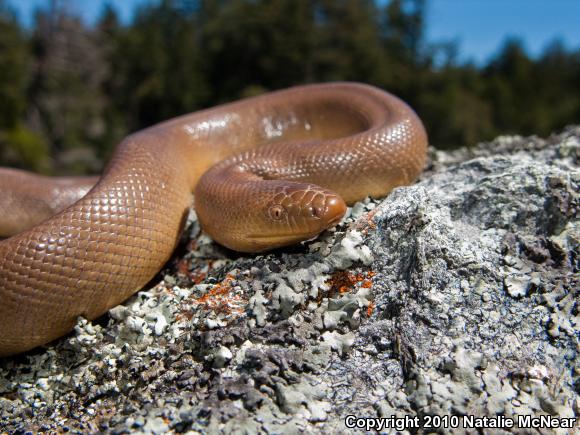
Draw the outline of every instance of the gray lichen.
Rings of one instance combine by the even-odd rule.
[[[431,151],[432,163],[418,184],[397,189],[380,203],[369,199],[354,205],[338,228],[300,246],[257,256],[240,256],[220,248],[201,233],[193,215],[187,251],[169,265],[158,285],[139,293],[94,323],[79,319],[74,333],[40,350],[0,361],[0,430],[19,433],[54,430],[76,433],[95,432],[312,433],[346,433],[345,416],[374,417],[444,415],[506,416],[529,415],[580,417],[580,333],[578,253],[580,230],[578,223],[580,128],[571,128],[547,139],[504,137],[472,149],[448,153]],[[470,433],[462,427],[437,432]],[[496,433],[525,431],[517,427]]]

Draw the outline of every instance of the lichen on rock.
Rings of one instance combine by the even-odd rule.
[[[506,416],[527,415],[580,417],[580,285],[578,252],[580,229],[578,222],[580,128],[572,127],[547,139],[507,137],[456,152],[431,151],[432,163],[416,185],[399,188],[382,201],[367,199],[352,207],[340,226],[296,247],[256,256],[241,256],[220,248],[200,233],[193,213],[188,247],[169,264],[156,286],[140,292],[96,322],[80,319],[72,334],[44,348],[0,361],[0,430],[11,432],[67,430],[73,433],[108,432],[298,433],[345,433],[345,416],[371,417],[445,415]]]

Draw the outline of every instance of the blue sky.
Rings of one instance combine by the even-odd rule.
[[[431,42],[446,41],[458,41],[461,60],[472,59],[479,63],[485,61],[495,52],[506,37],[520,37],[531,55],[538,55],[547,44],[556,38],[561,39],[568,48],[580,49],[580,0],[427,0],[427,40]],[[69,4],[89,23],[94,22],[101,12],[106,0],[68,0]],[[8,0],[9,5],[16,9],[24,23],[30,23],[35,9],[48,3],[48,0]],[[125,22],[131,19],[132,12],[137,5],[151,2],[153,0],[108,0],[116,9]]]

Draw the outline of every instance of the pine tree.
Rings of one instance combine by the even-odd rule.
[[[45,142],[25,125],[24,119],[27,106],[27,91],[31,74],[31,58],[27,39],[25,34],[18,24],[12,11],[8,9],[4,1],[0,0],[0,165],[4,165],[28,168],[43,172],[48,171],[48,150]]]

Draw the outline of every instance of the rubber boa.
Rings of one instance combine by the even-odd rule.
[[[79,316],[93,320],[143,287],[164,265],[176,247],[194,196],[195,208],[203,229],[216,241],[232,249],[247,252],[259,252],[308,240],[339,221],[348,205],[367,196],[382,197],[395,187],[411,183],[424,167],[428,137],[420,120],[411,108],[395,96],[377,88],[357,83],[333,83],[299,86],[181,116],[132,134],[119,143],[100,178],[49,178],[11,169],[0,169],[0,236],[9,237],[0,242],[0,356],[20,353],[69,333]]]

